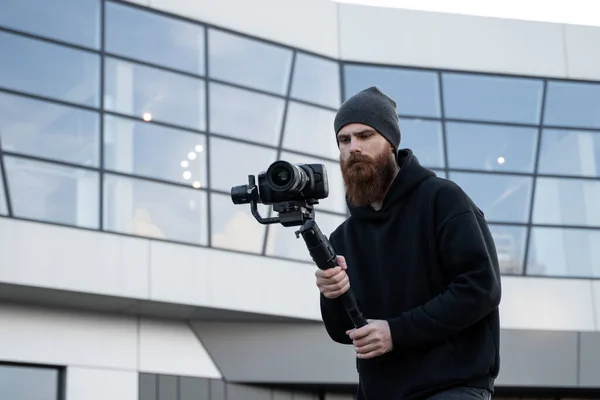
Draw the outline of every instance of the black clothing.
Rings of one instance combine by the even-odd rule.
[[[381,91],[376,86],[372,86],[357,93],[344,102],[340,107],[334,120],[334,129],[336,136],[345,125],[352,123],[361,123],[369,126],[377,131],[392,144],[395,152],[396,152],[401,141],[401,135],[395,101]]]
[[[433,172],[421,166],[410,149],[398,151],[398,163],[401,167],[379,211],[369,207],[350,207],[351,216],[331,234],[330,241],[337,254],[345,257],[351,286],[361,310],[367,319],[383,319],[389,322],[394,348],[387,354],[367,360],[356,359],[360,381],[357,399],[377,400],[422,399],[441,390],[456,386],[480,387],[492,391],[499,369],[499,304],[501,296],[501,282],[495,246],[483,214],[457,185],[450,181],[436,177]],[[345,332],[353,327],[340,302],[327,299],[321,294],[321,311],[327,332],[334,341],[344,344],[353,344]]]

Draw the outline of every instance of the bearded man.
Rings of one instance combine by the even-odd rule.
[[[350,216],[329,237],[338,257],[338,267],[324,271],[316,269],[317,285],[320,291],[321,311],[326,330],[333,341],[354,346],[359,380],[357,400],[436,399],[490,399],[499,370],[499,305],[501,297],[501,282],[495,245],[482,212],[462,189],[451,181],[439,178],[431,171],[423,167],[410,149],[398,149],[401,137],[395,101],[375,87],[370,87],[349,98],[339,109],[334,123]],[[370,323],[356,330],[338,298],[350,288],[354,291],[359,307]]]

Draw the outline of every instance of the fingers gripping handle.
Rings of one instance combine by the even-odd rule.
[[[296,233],[297,238],[302,235],[311,256],[319,269],[323,270],[333,268],[337,266],[337,257],[333,248],[326,236],[322,234],[318,226],[314,220],[310,218]],[[339,297],[348,315],[356,328],[367,325],[367,321],[358,307],[354,294],[350,288],[349,290]]]

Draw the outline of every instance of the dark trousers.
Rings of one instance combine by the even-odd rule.
[[[428,400],[491,400],[491,393],[487,390],[478,388],[466,387],[458,387],[440,392],[428,398]]]

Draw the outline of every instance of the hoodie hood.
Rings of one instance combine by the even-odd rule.
[[[387,193],[380,210],[373,209],[370,205],[358,207],[349,204],[346,195],[346,200],[351,216],[360,219],[387,219],[390,213],[395,204],[401,201],[405,196],[409,194],[425,180],[436,175],[434,172],[421,166],[417,158],[413,153],[411,149],[402,149],[397,152],[396,161],[400,168],[400,170],[393,181]]]

